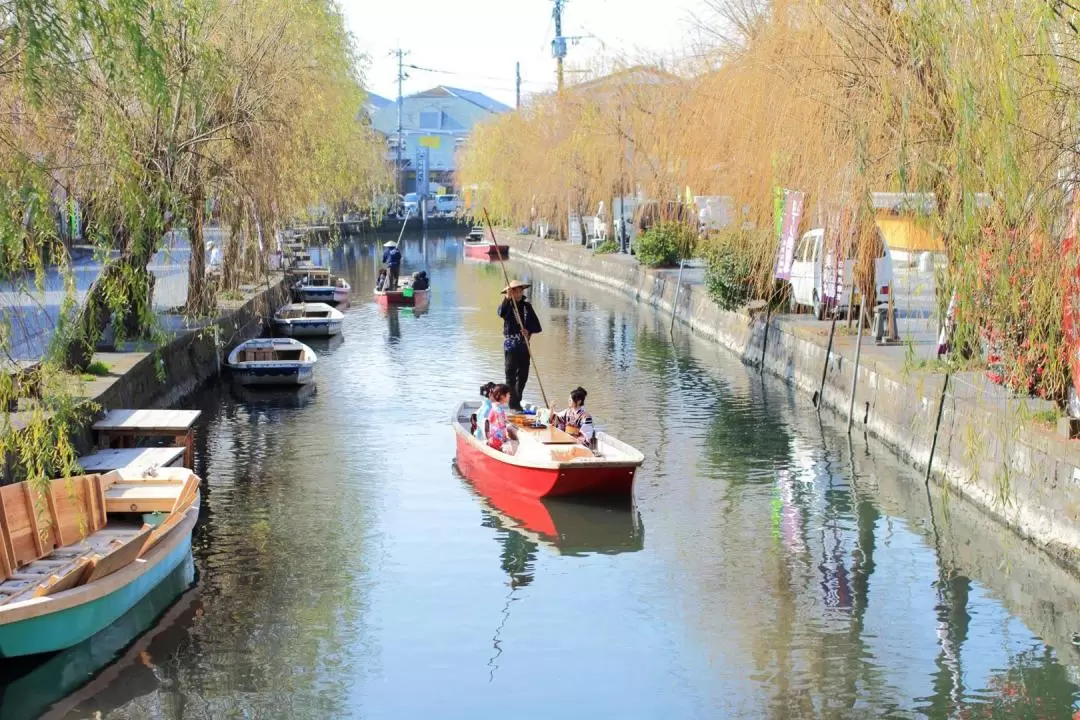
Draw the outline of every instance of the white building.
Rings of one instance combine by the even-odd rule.
[[[424,147],[428,149],[430,181],[449,187],[453,186],[453,174],[456,169],[456,153],[464,144],[473,127],[483,119],[512,110],[511,108],[481,93],[447,86],[438,86],[429,90],[402,98],[402,112],[401,188],[403,193],[415,190],[415,164],[418,148]],[[373,128],[387,138],[387,159],[396,163],[398,156],[398,105],[394,100],[373,109],[371,117]]]

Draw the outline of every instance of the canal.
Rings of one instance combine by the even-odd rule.
[[[204,412],[198,434],[197,471],[205,478],[203,514],[194,539],[194,559],[112,629],[67,653],[4,671],[2,717],[107,718],[446,718],[995,717],[1070,718],[1080,703],[1080,657],[1069,640],[1080,627],[1080,581],[959,502],[925,490],[919,477],[873,440],[844,434],[842,425],[776,380],[762,377],[725,352],[689,337],[650,311],[558,275],[515,264],[512,270],[534,282],[531,296],[545,328],[535,343],[546,392],[563,407],[568,389],[583,384],[598,424],[645,452],[632,505],[610,507],[480,496],[455,472],[449,415],[456,403],[502,373],[499,268],[462,260],[459,239],[406,239],[406,271],[427,267],[434,291],[428,312],[381,311],[366,298],[377,267],[375,242],[354,242],[331,253],[357,290],[341,340],[318,343],[317,387],[297,394],[247,393],[217,384],[190,401]]]

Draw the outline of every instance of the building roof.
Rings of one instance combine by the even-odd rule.
[[[631,85],[659,85],[677,82],[681,79],[676,75],[654,65],[637,65],[620,70],[589,80],[568,86],[569,90],[577,92],[600,88]]]
[[[394,101],[371,92],[367,92],[367,104],[374,109],[380,109],[394,102]]]
[[[492,113],[503,113],[511,111],[510,107],[479,92],[441,85],[434,88],[411,95],[408,97],[441,97],[452,96],[460,98]]]

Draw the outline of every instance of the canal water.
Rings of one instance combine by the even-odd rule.
[[[117,625],[78,649],[4,672],[1,717],[102,718],[870,718],[1071,718],[1080,704],[1080,657],[1069,639],[1080,627],[1080,581],[956,500],[924,490],[921,479],[876,442],[854,435],[786,386],[745,367],[728,353],[692,339],[649,311],[559,275],[513,263],[513,272],[534,282],[531,295],[545,329],[535,342],[546,393],[562,406],[569,389],[580,384],[589,390],[588,404],[601,426],[645,453],[631,504],[526,503],[478,494],[453,468],[454,438],[447,421],[455,405],[502,372],[499,267],[463,260],[460,239],[441,237],[405,241],[405,270],[429,269],[433,291],[429,311],[381,310],[366,298],[378,265],[374,241],[351,243],[331,254],[357,290],[340,339],[313,344],[319,353],[316,387],[297,393],[251,393],[216,384],[190,402],[204,411],[197,437],[197,471],[205,478],[203,516],[195,534],[193,561]],[[527,393],[540,400],[535,376]]]

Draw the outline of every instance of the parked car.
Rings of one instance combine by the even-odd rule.
[[[456,214],[462,207],[462,202],[458,196],[453,194],[445,194],[435,196],[435,212],[447,215]]]
[[[407,217],[417,217],[419,213],[418,194],[414,192],[412,193],[404,194],[403,201],[404,215]]]
[[[820,320],[824,318],[826,307],[824,300],[825,268],[828,263],[825,248],[825,229],[817,228],[804,233],[797,246],[790,274],[790,281],[794,304],[811,307],[815,317]],[[875,277],[878,303],[887,302],[892,288],[893,280],[892,257],[887,243],[879,230],[878,235],[883,253],[875,260]],[[839,306],[847,307],[846,291],[851,286],[855,260],[850,258],[845,261],[842,279],[843,285]],[[857,293],[853,305],[858,306],[860,302]]]

